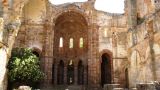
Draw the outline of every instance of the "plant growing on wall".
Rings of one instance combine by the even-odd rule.
[[[15,83],[13,82],[18,82],[27,84],[30,83],[30,84],[33,83],[31,84],[38,82],[42,79],[44,75],[40,69],[39,60],[37,56],[33,54],[31,49],[23,48],[16,48],[12,50],[12,52],[10,60],[8,64],[9,74],[8,72],[9,80],[10,82]]]

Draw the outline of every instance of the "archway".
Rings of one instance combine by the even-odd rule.
[[[88,52],[88,24],[86,19],[84,15],[84,14],[79,11],[74,10],[70,10],[68,11],[62,12],[57,16],[55,20],[54,31],[53,55],[55,59],[54,63],[55,62],[58,62],[55,60],[59,60],[59,58],[65,60],[69,61],[67,62],[69,63],[65,64],[66,66],[64,69],[64,84],[70,84],[68,85],[74,84],[78,84],[78,65],[74,63],[71,64],[70,62],[77,62],[78,58],[82,58],[87,60]]]
[[[126,68],[125,71],[125,80],[126,84],[125,82],[125,88],[129,88],[129,81],[128,72],[128,68]]]
[[[58,71],[57,75],[58,73],[57,77],[58,81],[57,79],[57,84],[62,85],[60,84],[64,84],[64,62],[61,60],[58,66]]]
[[[38,57],[40,68],[43,72],[44,70],[44,66],[43,68],[44,64],[43,66],[43,60],[41,60],[41,50],[40,49],[36,47],[32,47],[32,52],[35,56],[36,54],[37,59]]]
[[[101,65],[101,84],[103,88],[104,84],[111,84],[112,79],[111,68],[111,61],[110,56],[106,53],[104,53],[101,57],[102,60]]]
[[[38,52],[34,50],[31,52],[39,58],[40,56]]]
[[[78,83],[79,85],[83,85],[84,83],[84,69],[83,62],[81,61],[79,61],[78,66]]]
[[[70,84],[74,84],[74,65],[72,60],[70,60],[67,68],[67,82],[70,86]]]

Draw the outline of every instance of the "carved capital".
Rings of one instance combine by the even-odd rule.
[[[16,31],[17,27],[18,29],[21,23],[18,21],[14,21],[16,22],[7,23],[9,24],[5,25],[5,29],[8,30],[8,31],[13,33],[15,29]]]

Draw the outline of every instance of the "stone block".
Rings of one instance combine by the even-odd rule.
[[[126,90],[123,88],[115,88],[112,90]]]
[[[21,86],[17,89],[20,90],[31,90],[31,87],[27,86]]]
[[[155,87],[156,86],[152,83],[140,83],[142,84],[137,84],[136,86],[137,90],[156,90]]]
[[[113,90],[115,88],[119,88],[120,85],[118,84],[105,84],[104,86],[104,90]]]
[[[137,90],[137,88],[132,88],[129,90]]]
[[[66,89],[71,90],[84,90],[83,86],[76,85],[72,85],[70,86],[69,86],[65,89],[68,90]]]

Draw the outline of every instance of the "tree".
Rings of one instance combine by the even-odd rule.
[[[32,53],[32,50],[27,48],[16,48],[12,50],[12,52],[10,60],[8,64],[9,74],[8,72],[9,80],[12,83],[18,82],[28,84],[32,84],[38,82],[42,79],[44,75],[40,69],[40,66],[38,57]]]

